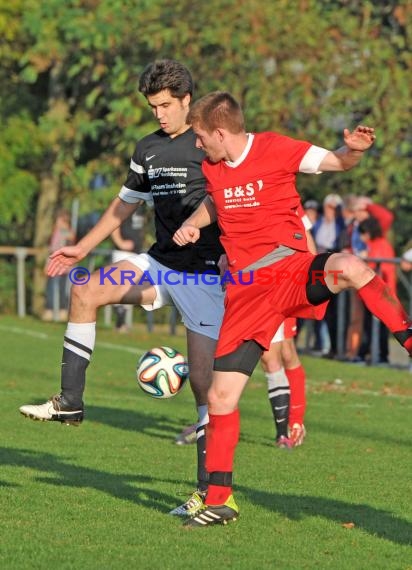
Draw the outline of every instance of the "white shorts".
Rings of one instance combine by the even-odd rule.
[[[224,295],[219,280],[219,276],[197,274],[174,271],[160,263],[146,253],[140,254],[130,254],[126,256],[126,260],[145,272],[145,276],[151,276],[144,282],[153,284],[156,291],[156,297],[153,305],[141,305],[145,310],[151,311],[166,305],[174,304],[181,315],[183,324],[187,329],[217,340],[224,312]]]
[[[132,255],[134,254],[129,251],[121,250],[113,250],[112,253],[112,263],[116,263],[127,259]]]
[[[285,338],[284,333],[284,323],[283,321],[281,325],[280,325],[271,341],[271,344],[274,343],[282,342]]]

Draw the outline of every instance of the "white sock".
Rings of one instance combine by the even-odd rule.
[[[73,341],[85,347],[91,351],[94,350],[96,335],[96,322],[88,323],[78,323],[68,322],[65,335],[69,341]],[[64,346],[70,350],[90,360],[90,353],[83,351],[80,347],[76,347],[76,345],[71,343],[67,343],[65,339]]]

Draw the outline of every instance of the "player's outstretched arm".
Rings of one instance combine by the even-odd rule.
[[[118,227],[112,232],[111,236],[110,236],[115,245],[119,250],[132,252],[134,249],[134,241],[130,239],[123,239],[120,227]]]
[[[175,233],[172,240],[178,245],[183,246],[189,243],[194,243],[200,238],[200,229],[212,223],[216,220],[216,212],[212,201],[208,196],[205,199],[195,211],[182,225]]]
[[[74,246],[66,246],[57,250],[50,255],[49,262],[47,268],[47,275],[52,277],[64,274],[68,268],[74,265],[86,257],[90,251],[98,245],[112,233],[126,219],[130,216],[140,203],[129,204],[116,196],[96,225]]]
[[[362,157],[364,152],[372,146],[376,138],[374,128],[358,125],[352,132],[345,128],[343,134],[345,145],[337,150],[329,152],[320,163],[319,168],[320,171],[342,171],[351,169],[358,164]]]
[[[74,265],[83,259],[88,253],[79,245],[75,245],[73,246],[66,246],[57,250],[50,255],[46,271],[48,276],[51,277],[59,276],[64,274],[68,268]]]

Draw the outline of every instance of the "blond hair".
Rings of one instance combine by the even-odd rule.
[[[203,97],[193,104],[189,112],[186,122],[194,127],[198,126],[210,133],[219,128],[223,128],[233,134],[238,134],[245,131],[245,127],[243,114],[239,104],[231,94],[227,92],[216,91],[210,93]]]

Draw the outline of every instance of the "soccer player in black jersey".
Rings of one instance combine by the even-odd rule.
[[[103,272],[107,276],[102,283],[102,271],[95,271],[86,285],[72,285],[69,319],[64,337],[60,393],[41,405],[24,405],[19,409],[22,414],[36,420],[78,424],[83,420],[83,393],[85,388],[86,372],[95,344],[96,314],[99,307],[110,304],[140,304],[147,310],[153,310],[173,301],[180,313],[187,332],[187,346],[191,385],[197,405],[199,418],[197,431],[198,481],[197,489],[184,504],[172,510],[171,514],[182,516],[190,515],[200,507],[207,487],[207,474],[205,468],[205,426],[208,422],[207,407],[207,393],[211,380],[214,352],[223,313],[223,294],[219,283],[212,284],[210,279],[200,279],[207,273],[219,273],[217,263],[222,252],[216,223],[204,229],[198,242],[181,248],[173,242],[172,236],[190,214],[196,210],[205,197],[205,184],[201,169],[204,153],[195,147],[195,135],[186,120],[193,92],[193,80],[187,68],[175,60],[159,60],[147,66],[140,77],[139,90],[146,98],[160,128],[137,143],[125,183],[94,228],[74,246],[61,248],[52,255],[48,268],[49,276],[59,275],[83,259],[101,242],[105,239],[146,200],[154,200],[156,241],[146,254],[133,254],[126,260],[113,264]],[[149,274],[154,283],[141,277]],[[172,272],[173,279],[161,279]],[[130,282],[126,275],[133,276]]]

